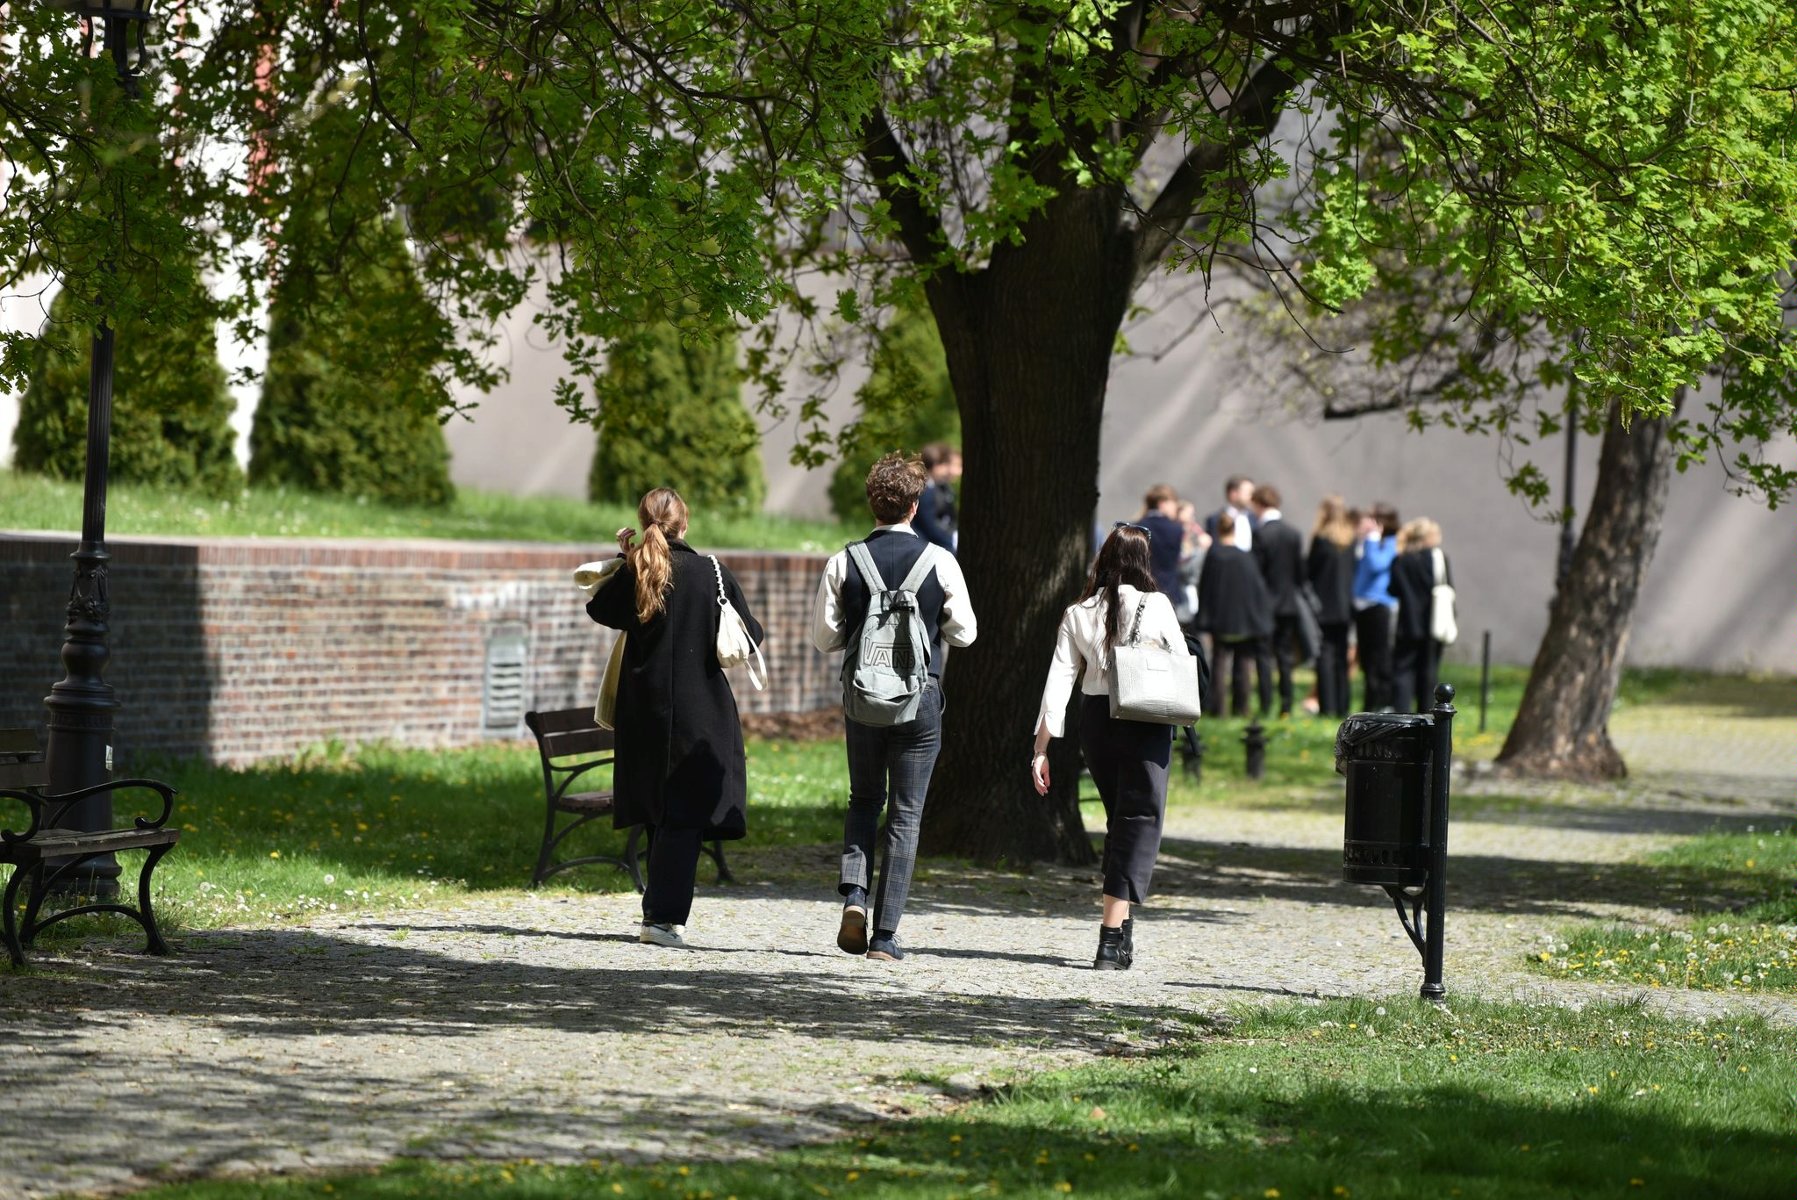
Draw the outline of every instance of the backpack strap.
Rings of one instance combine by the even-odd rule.
[[[849,543],[846,549],[850,560],[861,574],[872,596],[876,596],[888,589],[885,582],[868,549],[866,541]]]
[[[923,551],[910,569],[898,590],[914,593],[918,592],[930,573],[937,565],[935,556],[943,551],[932,543],[925,541]]]

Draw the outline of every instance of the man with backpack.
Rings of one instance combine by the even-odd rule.
[[[965,647],[976,639],[976,621],[955,556],[921,538],[911,525],[928,478],[918,459],[891,453],[872,466],[865,485],[876,528],[865,540],[851,544],[829,561],[819,588],[813,641],[822,652],[845,651],[842,672],[850,792],[838,893],[845,898],[837,944],[845,952],[887,962],[904,958],[896,936],[908,895],[925,798],[940,744],[942,697],[939,681],[946,647]],[[877,889],[870,869],[877,835],[882,856]]]

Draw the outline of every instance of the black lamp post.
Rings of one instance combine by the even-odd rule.
[[[104,319],[94,334],[90,375],[82,536],[73,557],[75,568],[61,657],[66,674],[46,698],[48,737],[46,757],[52,793],[68,792],[105,782],[111,772],[113,719],[118,702],[102,675],[110,653],[107,643],[110,613],[107,553],[104,542],[114,370],[114,330]],[[90,54],[98,31],[126,96],[137,97],[139,76],[147,58],[146,37],[150,0],[74,0],[66,5],[84,21],[84,49]],[[70,886],[106,900],[116,896],[119,868],[111,855],[91,860],[78,871]],[[112,796],[103,792],[75,807],[63,818],[67,827],[87,831],[112,828]]]

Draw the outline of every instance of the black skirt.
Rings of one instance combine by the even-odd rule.
[[[1104,894],[1136,903],[1146,900],[1161,839],[1172,745],[1173,727],[1161,724],[1112,719],[1107,696],[1084,695],[1080,712],[1080,741],[1086,765],[1096,783],[1105,808],[1107,825],[1103,852]]]

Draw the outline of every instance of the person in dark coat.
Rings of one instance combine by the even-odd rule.
[[[1200,576],[1197,627],[1212,636],[1211,695],[1204,700],[1206,710],[1216,715],[1223,715],[1217,696],[1229,671],[1234,716],[1247,715],[1249,704],[1247,674],[1250,663],[1258,664],[1272,629],[1271,601],[1261,575],[1250,553],[1234,545],[1236,521],[1228,512],[1218,515],[1216,540],[1206,555]],[[1272,701],[1272,680],[1263,670],[1258,677],[1261,713],[1269,712]]]
[[[742,838],[746,827],[746,761],[740,718],[730,683],[716,656],[720,587],[759,646],[765,635],[730,570],[695,552],[684,540],[688,525],[687,506],[671,488],[657,488],[643,497],[637,513],[643,528],[641,544],[634,544],[636,530],[620,529],[618,540],[627,562],[586,606],[591,618],[628,636],[617,701],[614,823],[619,829],[640,824],[648,826],[648,871],[640,942],[684,947],[682,933],[692,905],[697,866],[704,840]]]
[[[1280,492],[1270,484],[1262,484],[1255,487],[1251,502],[1259,524],[1251,552],[1264,580],[1271,603],[1272,629],[1266,649],[1267,657],[1257,663],[1257,674],[1265,678],[1276,663],[1280,717],[1290,717],[1294,701],[1293,674],[1296,662],[1305,656],[1300,651],[1300,605],[1305,602],[1299,591],[1306,578],[1303,535],[1282,518]]]
[[[1317,600],[1321,642],[1317,663],[1319,715],[1340,718],[1347,716],[1351,705],[1348,668],[1349,635],[1354,620],[1353,587],[1357,562],[1355,550],[1356,523],[1351,519],[1341,496],[1327,496],[1320,504],[1307,559],[1307,576]]]
[[[937,442],[924,447],[920,454],[928,479],[924,492],[919,499],[917,514],[913,524],[918,535],[953,554],[958,550],[958,511],[955,486],[961,471],[961,453],[946,442]]]
[[[1393,705],[1398,712],[1425,711],[1431,708],[1438,675],[1442,644],[1434,639],[1432,628],[1433,593],[1439,563],[1440,582],[1451,583],[1451,574],[1441,546],[1441,532],[1437,523],[1425,516],[1406,523],[1399,533],[1399,552],[1391,568],[1391,590],[1397,601],[1393,656]]]
[[[1180,589],[1179,569],[1185,541],[1185,528],[1178,519],[1179,499],[1175,490],[1168,484],[1156,484],[1145,494],[1143,510],[1134,523],[1148,535],[1153,578],[1159,591],[1170,598],[1177,596]]]

